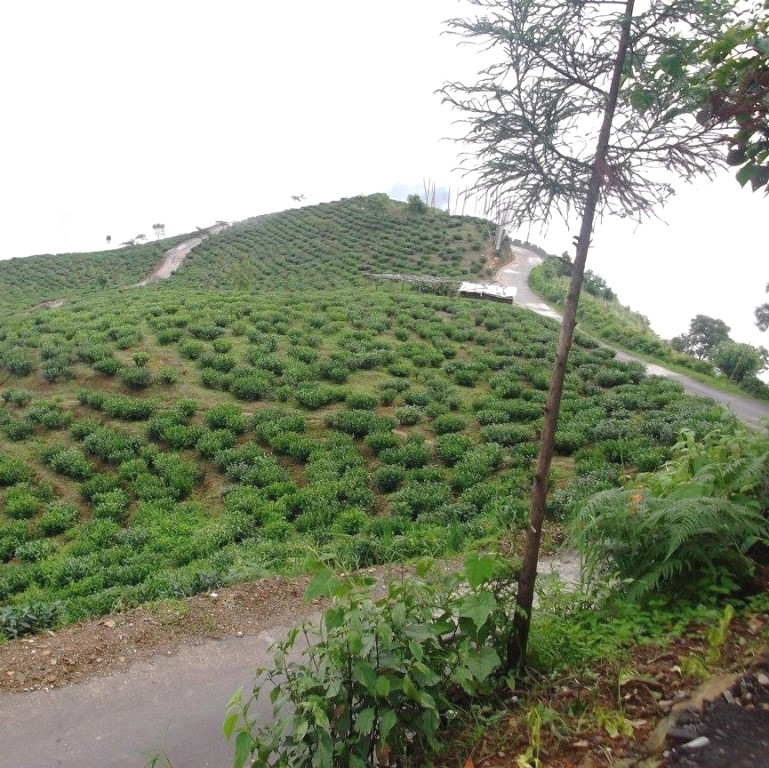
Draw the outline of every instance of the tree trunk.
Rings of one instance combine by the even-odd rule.
[[[537,568],[548,487],[548,481],[569,353],[571,347],[586,260],[590,244],[595,212],[600,195],[600,188],[605,176],[607,152],[633,16],[634,0],[626,0],[625,10],[609,94],[598,139],[587,192],[565,311],[560,331],[540,442],[531,500],[529,527],[526,536],[522,568],[519,579],[513,628],[507,644],[507,669],[521,678],[525,668]]]

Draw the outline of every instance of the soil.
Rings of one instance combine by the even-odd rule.
[[[682,676],[685,660],[707,655],[706,626],[671,641],[666,647],[640,646],[630,663],[633,672],[610,663],[593,669],[593,680],[534,680],[534,694],[519,690],[498,727],[489,730],[475,745],[465,746],[459,764],[467,767],[514,768],[529,745],[526,712],[536,703],[554,715],[541,729],[539,760],[548,768],[649,768],[663,766],[686,768],[749,768],[766,765],[769,752],[769,657],[765,655],[769,617],[755,616],[734,622],[713,677],[701,690],[697,680]],[[270,627],[297,621],[318,610],[320,604],[303,602],[307,578],[276,578],[227,588],[181,600],[167,601],[0,645],[0,692],[16,692],[59,687],[126,670],[132,663],[174,653],[184,647],[227,638],[256,635]],[[623,725],[627,732],[614,733],[616,723]],[[594,716],[596,712],[608,713],[604,722]],[[714,699],[715,703],[702,705],[700,700]],[[622,717],[611,719],[621,706]],[[693,742],[703,735],[708,741]]]
[[[54,688],[82,681],[93,676],[111,674],[126,668],[133,662],[175,653],[181,646],[237,636],[256,635],[267,627],[295,620],[317,609],[317,605],[304,603],[302,599],[307,579],[277,579],[252,582],[181,600],[167,601],[142,607],[96,620],[82,622],[29,638],[22,638],[0,645],[0,692],[14,692]]]

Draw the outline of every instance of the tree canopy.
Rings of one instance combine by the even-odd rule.
[[[726,130],[725,143],[728,147],[727,161],[729,165],[738,167],[736,178],[743,187],[749,182],[753,190],[763,189],[769,195],[769,21],[766,16],[769,3],[762,1],[749,6],[744,3],[735,4],[741,9],[737,19],[716,41],[703,40],[694,59],[695,67],[691,80],[694,102],[698,110],[697,119],[704,126],[718,126]]]
[[[715,351],[721,343],[730,340],[730,327],[722,320],[703,315],[698,315],[691,320],[688,333],[680,335],[671,340],[672,346],[679,351],[690,354],[701,360],[712,360]]]

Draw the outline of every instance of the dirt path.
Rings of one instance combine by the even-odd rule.
[[[191,251],[211,235],[217,234],[225,229],[225,225],[216,225],[201,231],[200,235],[180,243],[165,252],[160,262],[152,272],[139,282],[128,287],[143,287],[171,277],[184,262]]]
[[[648,374],[662,376],[679,382],[689,394],[711,398],[728,410],[738,419],[752,427],[761,428],[769,417],[769,406],[756,400],[721,391],[682,374],[671,371],[661,366],[647,362],[628,353],[615,349],[617,359],[626,362],[636,362],[644,366]],[[532,292],[528,284],[528,276],[532,269],[542,262],[542,257],[524,248],[513,248],[516,257],[514,261],[501,267],[493,280],[500,285],[516,287],[515,303],[537,313],[561,321],[561,316]]]

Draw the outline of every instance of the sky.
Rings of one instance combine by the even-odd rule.
[[[446,81],[471,78],[481,66],[477,51],[444,34],[443,20],[466,12],[465,0],[390,0],[385,4],[354,0],[218,0],[134,0],[130,3],[77,0],[31,0],[4,6],[0,37],[3,119],[0,125],[0,260],[34,254],[104,249],[107,234],[116,244],[142,233],[152,238],[152,223],[163,222],[169,235],[295,206],[290,195],[305,195],[307,205],[377,191],[399,197],[422,189],[425,178],[455,191],[468,183],[458,172],[457,117],[435,92]],[[666,338],[685,331],[696,313],[723,318],[737,340],[769,346],[769,338],[753,327],[753,308],[767,299],[767,198],[740,189],[727,170],[718,179],[681,186],[674,201],[659,213],[662,219],[637,225],[607,218],[597,228],[587,266],[602,275],[624,303],[648,316],[654,329]],[[577,227],[553,224],[545,233],[536,228],[516,233],[556,253],[569,250]]]

